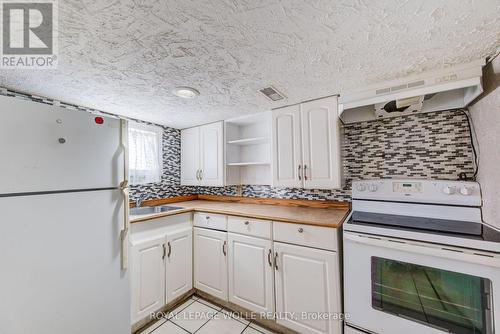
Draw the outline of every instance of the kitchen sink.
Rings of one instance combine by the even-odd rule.
[[[182,207],[181,207],[163,205],[161,206],[149,206],[145,207],[131,208],[130,211],[130,215],[142,215],[159,213],[166,212],[183,209]]]

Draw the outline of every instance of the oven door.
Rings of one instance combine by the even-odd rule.
[[[489,253],[420,242],[367,235],[360,233],[344,232],[344,287],[346,322],[375,333],[399,334],[428,333],[493,334],[495,323],[500,322],[500,254]]]

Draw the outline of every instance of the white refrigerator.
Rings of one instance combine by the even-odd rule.
[[[129,276],[126,266],[127,222],[126,157],[126,123],[115,118],[99,118],[95,115],[0,95],[0,334],[119,334],[130,333],[130,297]]]

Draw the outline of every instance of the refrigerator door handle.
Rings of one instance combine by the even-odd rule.
[[[121,122],[121,146],[123,150],[123,155],[124,159],[123,166],[124,168],[123,173],[124,180],[120,184],[120,189],[123,195],[124,217],[123,228],[120,233],[121,241],[121,269],[125,271],[128,267],[128,253],[129,249],[128,244],[128,237],[130,224],[129,219],[129,201],[128,174],[128,145],[127,147],[128,139],[128,125],[127,121],[122,119]]]
[[[128,181],[126,180],[120,184],[121,191],[123,196],[124,214],[124,219],[123,228],[120,233],[121,241],[121,267],[124,271],[128,266],[128,243],[129,225],[130,227],[129,218],[129,196]]]

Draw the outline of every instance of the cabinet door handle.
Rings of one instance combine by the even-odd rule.
[[[200,169],[200,180],[204,179],[203,178],[203,171],[204,170]]]
[[[278,261],[277,263],[278,258],[278,254],[276,251],[274,259],[275,269],[278,270]]]
[[[245,221],[244,223],[245,225],[249,225],[250,222],[249,221]]]
[[[164,244],[161,246],[163,247],[163,251],[162,260],[164,260],[166,256],[166,245]]]
[[[168,244],[168,252],[167,257],[170,258],[171,252],[171,246],[170,242],[166,243]]]
[[[225,241],[224,241],[222,249],[224,256],[227,256],[226,247],[227,246],[227,242]]]
[[[271,258],[272,254],[271,248],[270,250],[269,248],[268,255],[268,260],[269,266],[272,268],[273,267]]]
[[[304,165],[304,180],[305,180],[309,179],[307,177],[307,165]]]
[[[303,228],[299,228],[298,231],[299,233],[303,233],[304,232]]]
[[[298,168],[298,179],[301,180],[302,180],[301,171],[301,165],[299,165]]]

